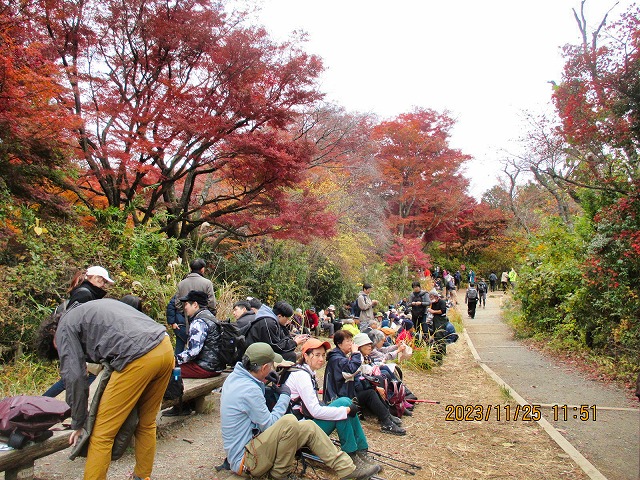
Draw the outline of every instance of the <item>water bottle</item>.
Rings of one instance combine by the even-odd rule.
[[[179,367],[175,367],[172,372],[172,377],[174,381],[178,381],[180,379],[181,375],[181,368]]]

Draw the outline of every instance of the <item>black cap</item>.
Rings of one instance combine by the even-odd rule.
[[[192,290],[185,296],[178,299],[182,302],[196,302],[202,306],[206,306],[208,303],[208,297],[206,293],[202,291]]]

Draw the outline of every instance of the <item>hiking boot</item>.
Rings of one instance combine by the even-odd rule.
[[[378,467],[378,472],[383,468],[370,456],[369,455],[367,450],[359,450],[355,452],[357,456],[363,463],[373,465]]]
[[[171,408],[162,412],[162,416],[170,417],[177,416],[187,416],[191,414],[193,410],[189,407],[184,407],[181,409],[177,406],[175,406]]]
[[[402,420],[399,418],[393,415],[390,415],[390,420],[395,424],[399,426],[402,426]]]
[[[405,409],[403,413],[403,416],[412,416],[413,414],[409,409]]]
[[[375,475],[380,470],[379,466],[365,463],[355,454],[350,454],[355,466],[355,470],[348,475],[340,479],[343,480],[367,480],[371,477]]]
[[[403,428],[397,425],[396,425],[393,421],[389,420],[381,426],[381,430],[383,433],[387,433],[402,436],[402,435],[406,435],[406,430]]]

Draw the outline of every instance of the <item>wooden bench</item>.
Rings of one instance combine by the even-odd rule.
[[[31,442],[21,450],[0,451],[0,472],[5,471],[5,480],[33,480],[35,459],[36,460],[69,447],[69,438],[72,433],[71,429],[62,431],[55,431],[52,437],[44,441],[36,443]],[[213,389],[218,388],[222,386],[228,374],[224,372],[221,376],[205,379],[184,379],[184,392],[182,402],[194,400],[196,413],[203,413],[205,405],[205,397],[211,393]],[[161,404],[163,410],[177,404],[178,400],[165,401]]]

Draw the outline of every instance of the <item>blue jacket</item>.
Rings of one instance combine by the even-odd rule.
[[[362,355],[359,353],[353,353],[350,359],[337,347],[327,352],[327,364],[325,372],[323,399],[324,403],[329,403],[339,397],[353,398],[355,395],[355,376],[353,381],[347,381],[344,376],[343,371],[349,375],[353,375],[360,369],[362,362]]]
[[[174,324],[182,325],[186,325],[185,318],[182,312],[178,310],[175,304],[178,295],[174,295],[169,302],[166,308],[167,324],[170,326]]]
[[[266,385],[250,374],[239,361],[235,366],[233,372],[226,378],[222,391],[220,409],[221,429],[224,449],[232,471],[238,473],[245,451],[245,447],[254,436],[254,429],[257,435],[266,430],[285,414],[290,402],[290,395],[281,394],[272,412],[268,410],[264,394]]]

